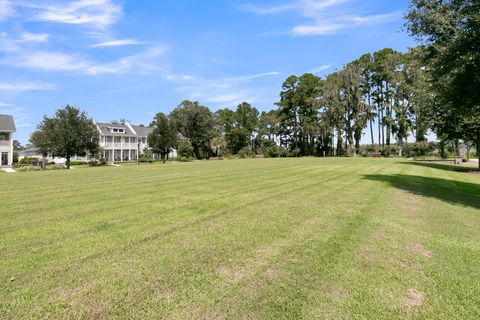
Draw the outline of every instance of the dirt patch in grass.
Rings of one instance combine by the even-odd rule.
[[[244,273],[240,270],[239,269],[235,270],[235,269],[223,266],[221,266],[218,270],[219,275],[229,280],[230,281],[234,282],[238,280],[242,277]]]
[[[429,259],[433,259],[433,253],[429,250],[425,248],[422,244],[416,243],[409,246],[410,250],[425,257]]]
[[[327,289],[326,296],[332,300],[339,302],[343,302],[349,299],[350,295],[349,291],[342,286],[338,284],[336,284]]]
[[[421,292],[414,288],[409,288],[407,292],[406,298],[405,301],[405,305],[408,311],[411,311],[419,308],[423,306],[425,299],[424,293]]]

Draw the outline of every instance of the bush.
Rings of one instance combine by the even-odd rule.
[[[83,161],[71,160],[70,163],[71,166],[84,165],[88,163],[89,162]]]
[[[20,160],[19,160],[18,164],[21,165],[38,165],[39,161],[39,159],[32,157],[25,157]]]
[[[195,157],[194,156],[194,150],[192,145],[189,139],[184,139],[179,142],[178,147],[177,153],[179,158],[187,158],[187,159]]]
[[[42,169],[38,166],[24,165],[14,169],[18,172],[24,172],[35,171],[39,171]]]
[[[62,170],[67,169],[62,165],[50,165],[46,167],[46,170]]]
[[[91,166],[103,166],[107,164],[107,163],[106,159],[102,158],[100,159],[92,160],[87,163]]]
[[[261,152],[265,158],[274,158],[279,157],[279,146],[276,145],[273,141],[269,140],[264,140],[266,141],[262,141]]]
[[[153,163],[154,161],[155,160],[151,158],[146,156],[147,155],[142,154],[142,156],[141,154],[138,161],[141,163]]]
[[[177,157],[177,161],[182,162],[190,162],[194,160],[194,158],[192,157],[185,157],[179,156],[181,157]]]
[[[238,156],[242,159],[251,158],[255,158],[256,156],[255,152],[249,147],[244,147],[238,152]]]
[[[30,166],[23,166],[17,167],[14,169],[18,172],[23,172],[38,171],[42,171],[42,168],[39,166],[34,166],[28,165]],[[61,165],[48,165],[50,166],[45,166],[47,167],[43,170],[64,170],[66,169],[65,166]]]

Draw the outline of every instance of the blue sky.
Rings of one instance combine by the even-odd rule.
[[[87,111],[98,122],[124,118],[136,124],[148,124],[156,112],[169,112],[184,99],[196,100],[214,110],[225,107],[234,108],[239,102],[248,101],[261,110],[270,110],[278,99],[282,83],[289,75],[310,72],[323,76],[365,53],[388,47],[403,51],[415,44],[404,31],[402,17],[408,6],[408,0],[292,0],[265,1],[211,0],[205,1],[175,0],[81,0],[73,1],[51,0],[0,0],[0,113],[14,114],[18,129],[16,137],[25,144],[44,114],[51,115],[58,108],[69,103]]]

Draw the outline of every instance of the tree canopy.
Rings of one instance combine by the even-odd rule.
[[[148,141],[149,145],[154,153],[160,154],[163,161],[165,162],[167,156],[173,147],[175,147],[177,143],[177,131],[175,125],[165,114],[161,113],[157,113],[151,125],[154,128],[148,136]]]
[[[66,158],[66,165],[69,170],[70,167],[70,160],[73,155],[83,156],[88,153],[95,156],[97,155],[100,149],[99,144],[99,132],[93,121],[87,117],[86,113],[72,106],[68,105],[57,110],[54,117],[50,117],[44,116],[43,121],[37,126],[37,130],[33,133],[30,139],[31,143],[44,155],[58,156]]]

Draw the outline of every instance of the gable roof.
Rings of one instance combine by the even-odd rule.
[[[135,133],[132,132],[127,125],[120,124],[104,123],[97,123],[102,135],[115,136],[124,136],[126,135],[131,136],[135,136]],[[110,128],[115,128],[124,129],[126,133],[114,133],[110,131]]]
[[[11,132],[15,132],[16,130],[16,129],[13,117],[10,115],[0,115],[0,131]]]

